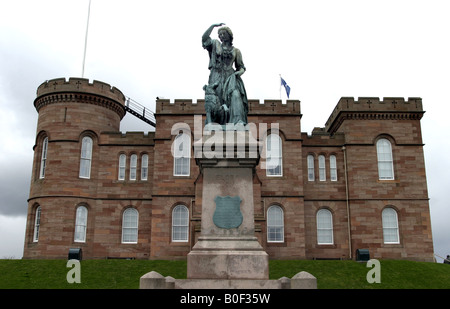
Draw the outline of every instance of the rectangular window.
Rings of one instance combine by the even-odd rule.
[[[38,242],[39,237],[40,221],[41,212],[41,208],[40,206],[36,208],[35,215],[34,233],[33,234],[33,242]]]
[[[81,178],[85,178],[89,179],[90,178],[91,166],[92,152],[93,142],[91,138],[89,137],[84,137],[82,140],[81,156],[80,161],[80,166],[79,177]]]
[[[189,176],[189,164],[190,158],[183,157],[179,157],[174,159],[174,176]]]
[[[284,242],[284,223],[283,212],[280,206],[272,206],[268,208],[267,217],[267,242]]]
[[[174,141],[173,145],[174,167],[174,176],[190,176],[190,155],[191,151],[190,147],[191,143],[190,137],[187,133],[182,133],[177,136]]]
[[[378,168],[379,176],[379,180],[393,180],[394,178],[393,160],[392,151],[392,147],[390,141],[386,139],[379,139],[376,144],[377,152]]]
[[[385,245],[386,244],[396,244],[400,243],[399,240],[399,235],[398,220],[397,213],[394,209],[390,208],[387,208],[383,210],[382,215],[383,236]]]
[[[79,206],[77,209],[76,214],[75,231],[74,242],[84,242],[86,241],[86,237],[87,217],[87,212],[88,214],[87,208],[83,206]]]
[[[148,178],[148,156],[147,154],[143,154],[141,158],[141,180],[147,180]]]
[[[317,212],[316,218],[317,216],[317,240],[318,244],[333,244],[333,230],[332,215],[330,211],[325,209],[322,209]]]
[[[314,156],[312,155],[308,155],[307,158],[308,177],[308,181],[313,181],[315,180],[314,163]]]
[[[138,213],[137,209],[129,208],[124,211],[123,215],[122,238],[122,243],[137,243],[138,241]]]
[[[319,180],[321,181],[325,181],[326,179],[326,173],[325,160],[325,156],[321,155],[320,154],[318,158],[319,164]]]
[[[271,134],[267,137],[266,144],[266,176],[282,176],[282,146],[280,137],[276,134]]]
[[[119,157],[119,167],[118,176],[118,180],[125,180],[125,176],[126,162],[126,156],[125,154],[121,154]]]
[[[337,181],[337,170],[336,157],[335,155],[331,155],[330,158],[330,180],[333,181]]]
[[[188,242],[189,220],[189,213],[188,208],[182,205],[177,205],[172,212],[172,242]]]
[[[47,160],[48,141],[48,137],[46,137],[43,142],[42,145],[42,153],[41,160],[40,173],[40,177],[42,180],[45,176],[45,172]]]
[[[136,177],[137,171],[137,156],[136,154],[132,154],[130,158],[130,180],[135,180],[138,178]]]

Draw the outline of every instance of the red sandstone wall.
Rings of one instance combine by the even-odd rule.
[[[117,99],[118,93],[109,93],[114,89],[102,83],[94,83],[96,91],[83,80],[74,79],[69,81],[57,80],[42,84],[35,104],[39,112],[25,245],[24,258],[66,258],[69,247],[82,247],[85,258],[124,257],[162,259],[184,259],[198,238],[200,230],[202,177],[192,155],[190,165],[190,175],[186,177],[173,177],[173,160],[171,148],[177,130],[172,132],[173,125],[184,123],[191,129],[192,143],[198,138],[194,116],[203,114],[203,101],[177,100],[173,104],[166,100],[158,100],[156,106],[157,131],[148,135],[141,133],[122,134],[118,131],[122,111],[119,104],[107,100]],[[420,122],[423,111],[417,100],[397,103],[392,99],[381,101],[361,99],[357,102],[342,98],[324,129],[317,129],[312,137],[300,133],[300,101],[290,101],[282,106],[280,101],[250,101],[248,119],[259,128],[260,124],[278,123],[283,146],[283,177],[268,177],[265,170],[258,167],[254,179],[254,191],[256,235],[271,258],[347,258],[359,248],[369,248],[372,258],[404,258],[430,261],[433,251]],[[375,141],[382,133],[392,139],[395,181],[379,181],[378,176]],[[187,243],[171,242],[172,208],[180,204],[187,206],[190,214],[190,237]],[[385,245],[382,240],[381,212],[385,206],[393,206],[399,213],[400,245]],[[272,204],[283,208],[285,232],[283,243],[267,243],[266,209]],[[139,212],[139,239],[137,244],[121,244],[122,214],[127,207],[135,207]],[[320,208],[328,208],[333,214],[334,245],[317,245],[316,214]],[[88,134],[94,139],[91,179],[78,178],[82,134]],[[316,164],[316,180],[310,183],[307,178],[306,156],[324,154],[327,159],[327,180],[320,183]],[[76,206],[85,204],[89,211],[86,243],[73,242]],[[48,159],[45,179],[39,179],[42,139],[49,136]],[[35,205],[43,207],[39,242],[32,242]],[[347,154],[349,204],[351,215],[351,244],[349,240],[343,145]],[[149,176],[147,181],[139,181],[140,158],[143,153],[149,154]],[[138,181],[128,180],[130,154],[138,154]],[[118,181],[118,160],[121,153],[127,154],[126,181]],[[337,159],[338,181],[330,181],[328,158],[332,153]],[[266,133],[262,130],[258,140],[263,141]],[[99,93],[83,96],[83,91]],[[72,90],[72,97],[61,92]],[[383,108],[388,110],[388,117],[383,114]],[[203,129],[203,118],[199,123]]]

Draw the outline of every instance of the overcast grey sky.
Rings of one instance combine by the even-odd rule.
[[[85,78],[102,81],[117,87],[128,96],[154,110],[156,96],[172,99],[198,99],[203,97],[202,87],[208,80],[208,55],[201,45],[201,35],[212,23],[224,22],[234,32],[234,45],[241,50],[247,70],[243,77],[249,99],[280,99],[279,73],[291,87],[291,99],[302,100],[302,132],[310,132],[315,127],[323,126],[340,97],[422,97],[425,111],[422,126],[435,251],[442,256],[450,253],[450,208],[448,204],[450,184],[450,144],[447,134],[450,128],[446,114],[449,110],[450,62],[450,2],[445,0],[385,0],[371,1],[357,0],[275,1],[253,0],[203,1],[92,0],[85,70]],[[0,257],[22,257],[28,195],[31,173],[34,140],[38,115],[33,106],[37,87],[47,79],[81,77],[88,4],[90,0],[0,0],[0,131],[2,135],[0,146],[0,167],[3,176],[0,180]],[[121,131],[149,131],[151,127],[127,114],[122,122]]]

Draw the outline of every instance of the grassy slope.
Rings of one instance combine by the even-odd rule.
[[[81,262],[81,284],[67,284],[66,276],[70,268],[66,267],[67,260],[0,260],[0,288],[5,289],[12,288],[16,289],[29,288],[69,289],[73,288],[92,289],[138,289],[140,276],[152,270],[159,272],[164,276],[170,276],[181,279],[186,278],[186,261],[103,260],[86,260]],[[450,289],[450,265],[443,264],[406,261],[381,260],[381,283],[369,284],[366,279],[367,272],[371,269],[364,263],[359,263],[352,261],[327,261],[294,260],[290,261],[270,261],[270,279],[277,279],[284,276],[289,278],[301,271],[306,271],[317,277],[319,289],[370,289],[374,288],[389,289]]]

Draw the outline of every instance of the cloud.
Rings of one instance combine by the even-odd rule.
[[[0,214],[0,259],[11,258],[17,259],[23,257],[23,250],[25,231],[26,217],[22,216],[4,216]]]

